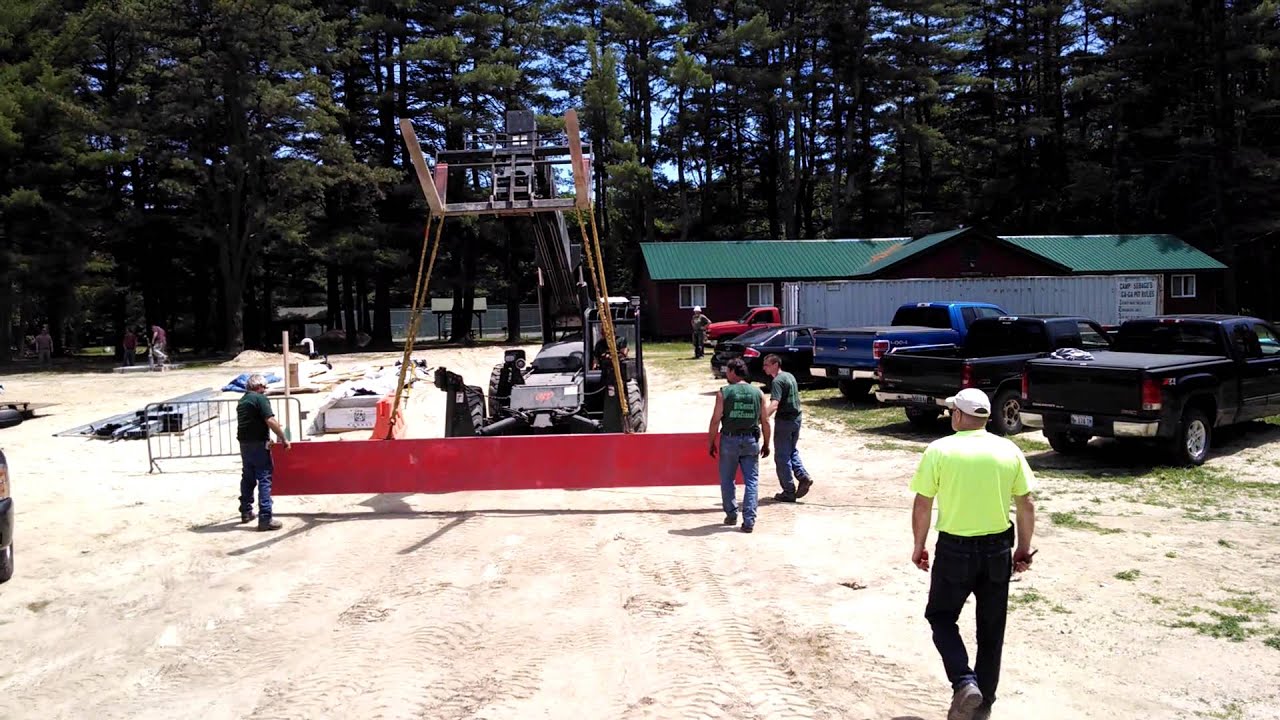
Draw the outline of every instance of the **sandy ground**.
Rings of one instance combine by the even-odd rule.
[[[818,422],[805,430],[801,451],[818,484],[801,505],[763,504],[755,535],[723,529],[714,477],[705,487],[641,489],[279,498],[275,506],[285,530],[265,535],[236,524],[237,458],[173,461],[149,476],[145,444],[52,437],[56,432],[231,379],[241,369],[213,368],[138,375],[34,374],[5,376],[6,398],[51,402],[43,416],[0,433],[10,465],[18,514],[16,576],[0,590],[0,718],[867,718],[903,720],[944,718],[950,694],[923,615],[928,577],[911,566],[908,481],[918,454],[867,448],[883,435],[840,431]],[[1280,571],[1275,505],[1253,504],[1246,515],[1208,522],[1171,510],[1096,495],[1108,491],[1063,480],[1043,483],[1054,511],[1090,507],[1092,520],[1123,533],[1099,534],[1040,521],[1037,563],[1013,588],[1048,599],[1011,610],[997,718],[1280,718],[1280,652],[1253,638],[1239,644],[1176,627],[1178,602],[1208,603],[1234,590],[1275,603]],[[700,363],[681,373],[653,366],[650,429],[704,432],[715,385]],[[488,349],[420,352],[480,385],[499,353]],[[444,399],[424,382],[411,403],[414,435],[439,435]],[[1264,446],[1239,449],[1215,464],[1266,480],[1280,455]],[[765,463],[760,494],[775,493],[775,472]],[[1114,579],[1129,567],[1142,569],[1136,583]],[[338,367],[376,359],[357,355],[337,360]],[[972,638],[972,612],[965,613],[963,633]],[[302,398],[313,409],[322,396]]]

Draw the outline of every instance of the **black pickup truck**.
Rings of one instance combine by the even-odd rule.
[[[1110,348],[1110,340],[1101,325],[1087,318],[1072,316],[1030,315],[983,318],[973,321],[964,343],[900,348],[880,358],[878,400],[888,405],[904,407],[908,421],[923,426],[934,423],[945,407],[945,400],[963,388],[975,387],[983,390],[992,400],[993,413],[989,427],[995,434],[1006,435],[1022,432],[1023,425],[1020,415],[1022,402],[1021,383],[1023,368],[1027,361],[1061,348],[1076,348],[1090,351]]]
[[[1169,315],[1124,322],[1116,334],[1112,351],[1095,352],[1089,361],[1038,359],[1027,362],[1023,382],[1023,422],[1030,427],[1042,427],[1053,448],[1060,453],[1078,452],[1094,436],[1153,440],[1163,444],[1178,464],[1200,465],[1206,460],[1215,429],[1280,413],[1280,334],[1273,325],[1255,318],[1225,315]]]

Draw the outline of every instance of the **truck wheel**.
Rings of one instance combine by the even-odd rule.
[[[8,581],[12,576],[14,572],[14,553],[13,544],[12,542],[0,551],[0,583]]]
[[[487,403],[489,415],[492,419],[498,417],[501,408],[498,391],[502,372],[505,364],[501,363],[494,367],[491,373]]]
[[[1057,433],[1049,433],[1046,436],[1052,449],[1059,454],[1068,455],[1078,454],[1086,448],[1091,438],[1087,436],[1066,432],[1059,432]]]
[[[856,401],[865,399],[869,392],[872,384],[870,380],[839,380],[839,389],[843,397],[851,401]]]
[[[1021,404],[1021,398],[1020,391],[1006,390],[999,393],[993,406],[994,413],[989,423],[990,430],[995,434],[1003,436],[1017,434],[1023,431],[1023,424],[1020,416]]]
[[[905,407],[905,414],[908,421],[912,426],[923,429],[931,429],[936,425],[941,412],[940,410],[934,409],[915,407]]]
[[[628,410],[628,425],[632,433],[644,433],[647,429],[647,407],[638,383],[634,380],[629,380],[626,385]]]
[[[474,430],[477,431],[485,427],[485,398],[480,388],[476,386],[466,386],[464,390],[464,396],[471,421]]]
[[[1171,445],[1172,454],[1178,463],[1184,465],[1198,466],[1204,464],[1212,443],[1212,428],[1208,418],[1202,410],[1191,408],[1184,412]]]
[[[0,410],[0,429],[11,427],[21,424],[23,420],[22,414],[18,411],[13,409]]]

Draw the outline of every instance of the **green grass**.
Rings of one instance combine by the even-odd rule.
[[[1117,572],[1114,576],[1114,578],[1123,581],[1132,582],[1139,578],[1142,573],[1136,569],[1130,569],[1125,571]]]
[[[1209,467],[1180,468],[1176,467],[1090,469],[1084,462],[1097,462],[1097,458],[1078,461],[1084,466],[1060,467],[1043,467],[1036,472],[1041,476],[1087,483],[1111,483],[1127,487],[1116,495],[1116,499],[1158,507],[1183,509],[1186,518],[1206,522],[1240,519],[1240,511],[1229,508],[1240,499],[1280,502],[1280,482],[1244,480]],[[1063,462],[1078,462],[1074,458]],[[1049,456],[1058,462],[1057,456]]]
[[[1025,453],[1034,453],[1046,451],[1050,449],[1050,445],[1048,443],[1029,437],[1021,435],[1008,436],[1010,440]]]
[[[1211,621],[1184,620],[1174,623],[1172,627],[1194,629],[1200,634],[1219,639],[1225,639],[1235,642],[1243,642],[1252,633],[1246,625],[1251,619],[1249,615],[1238,614],[1230,615],[1217,611],[1210,610],[1206,613],[1215,619]]]
[[[866,444],[865,448],[876,451],[923,453],[926,448],[924,445],[914,445],[902,442],[884,441],[874,441]]]
[[[1233,702],[1223,706],[1222,710],[1202,713],[1196,713],[1204,717],[1216,720],[1243,720],[1244,716],[1244,709],[1237,703]]]
[[[1120,528],[1106,528],[1090,521],[1080,519],[1075,512],[1055,512],[1050,514],[1049,519],[1055,526],[1096,532],[1100,534],[1117,534],[1123,532]]]
[[[864,403],[860,404],[853,404],[842,396],[838,388],[817,388],[801,390],[801,401],[805,411],[817,418],[837,425],[846,429],[858,431],[876,428],[906,424],[904,410],[896,407],[881,407]],[[943,427],[939,421],[939,430]],[[909,431],[914,429],[902,428]]]
[[[703,358],[693,359],[692,343],[645,343],[643,350],[646,367],[655,367],[660,370],[683,377],[699,377],[712,380],[710,365],[711,348],[707,347],[707,353]]]
[[[1173,559],[1178,557],[1178,554],[1174,551],[1169,551],[1165,553],[1165,557]]]
[[[1009,599],[1009,605],[1013,610],[1025,609],[1030,610],[1036,614],[1041,614],[1041,610],[1045,608],[1052,612],[1060,614],[1073,614],[1070,610],[1044,596],[1036,588],[1029,588],[1023,591],[1012,594]]]
[[[1230,541],[1223,539],[1219,539],[1217,542],[1218,545],[1229,549],[1233,549],[1234,545]]]
[[[1263,643],[1269,647],[1280,650],[1280,630],[1269,623],[1270,617],[1277,612],[1274,603],[1260,597],[1256,591],[1247,591],[1223,588],[1231,597],[1214,601],[1222,610],[1194,606],[1181,609],[1177,614],[1182,619],[1174,623],[1171,627],[1192,629],[1205,636],[1237,642],[1242,642],[1253,636],[1265,636]]]

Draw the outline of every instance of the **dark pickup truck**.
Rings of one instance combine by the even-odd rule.
[[[1091,351],[1109,348],[1111,343],[1102,326],[1086,317],[1031,315],[978,319],[973,322],[963,343],[900,348],[885,355],[880,359],[878,400],[888,405],[904,407],[908,421],[921,426],[933,425],[945,407],[945,400],[963,388],[975,387],[983,390],[992,400],[992,417],[988,427],[996,434],[1009,435],[1021,432],[1021,378],[1026,362],[1061,348],[1075,348]]]
[[[1095,352],[1091,361],[1047,359],[1029,360],[1024,371],[1022,419],[1028,427],[1041,427],[1055,450],[1061,453],[1078,452],[1094,436],[1154,440],[1163,444],[1178,464],[1201,465],[1207,457],[1215,429],[1280,413],[1280,335],[1274,326],[1257,318],[1223,315],[1169,315],[1124,322],[1117,332],[1112,351]]]

